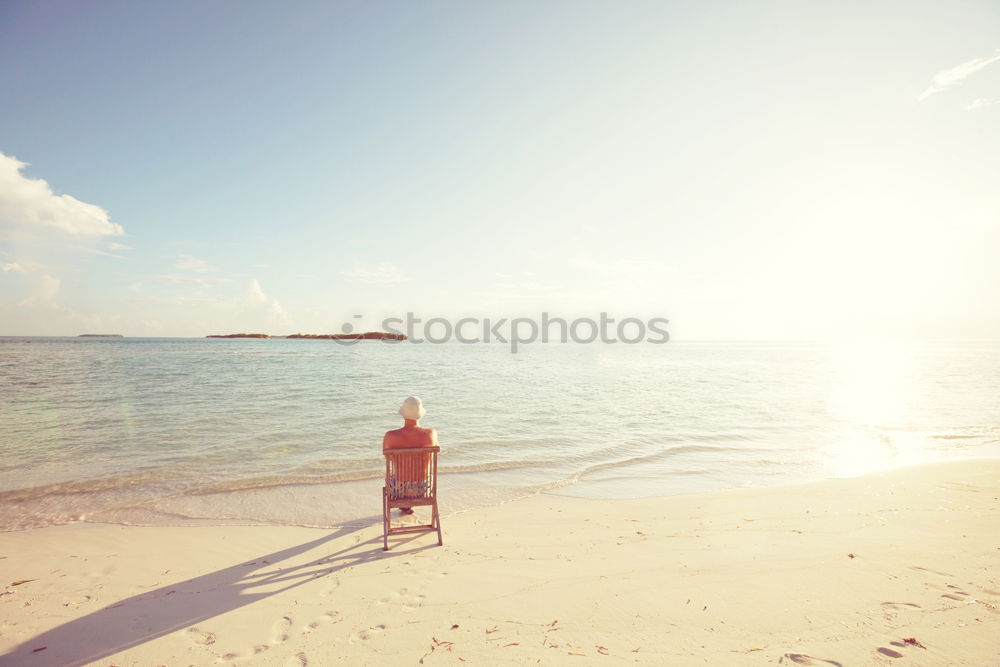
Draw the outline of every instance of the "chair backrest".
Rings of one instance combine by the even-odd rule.
[[[440,446],[430,447],[383,449],[386,463],[385,487],[390,501],[413,500],[427,500],[436,498],[437,478],[437,457]]]

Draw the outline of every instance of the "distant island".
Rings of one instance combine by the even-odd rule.
[[[120,334],[82,334],[77,337],[100,338],[123,338],[124,336]]]
[[[235,333],[237,334],[217,335],[209,335],[205,338],[246,338],[267,339],[271,337],[270,335],[261,333]]]
[[[405,334],[370,331],[363,333],[335,334],[305,334],[299,333],[286,336],[283,338],[292,339],[329,340],[384,340],[403,341],[408,339]],[[237,333],[224,335],[209,335],[205,338],[239,338],[270,339],[271,335],[260,333]],[[281,338],[279,335],[274,338]]]

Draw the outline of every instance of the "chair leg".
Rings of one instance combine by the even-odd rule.
[[[443,546],[442,530],[439,509],[435,499],[433,506],[433,521],[436,525],[438,537],[438,546]]]
[[[384,533],[383,538],[384,545],[382,550],[386,551],[389,549],[388,544],[389,520],[389,514],[387,492],[386,488],[383,486],[383,529]]]

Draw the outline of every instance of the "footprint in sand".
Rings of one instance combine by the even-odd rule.
[[[299,653],[294,656],[288,658],[285,662],[285,667],[307,667],[309,663],[307,658],[304,653]]]
[[[928,572],[940,576],[949,577],[954,576],[948,573],[919,566],[910,566],[910,569],[917,571]]]
[[[351,644],[359,640],[364,641],[370,640],[378,636],[386,629],[386,625],[380,624],[357,632],[350,638]]]
[[[333,594],[336,589],[341,585],[339,579],[330,577],[325,581],[327,582],[325,586],[318,594],[322,597],[327,597]]]
[[[883,608],[883,615],[887,620],[892,621],[902,612],[908,612],[913,613],[911,609],[921,609],[919,604],[907,602],[890,602],[892,601],[880,603]]]
[[[425,595],[411,592],[406,588],[401,588],[398,592],[394,592],[387,596],[379,600],[379,604],[391,604],[398,605],[407,610],[413,610],[423,606]]]
[[[339,611],[329,611],[326,612],[310,623],[303,629],[303,633],[311,632],[317,629],[321,626],[328,623],[335,623],[343,620]]]
[[[286,642],[289,638],[289,631],[293,622],[289,617],[285,616],[275,622],[272,628],[272,637],[271,644],[278,644]]]
[[[970,594],[953,584],[944,584],[943,586],[939,583],[928,582],[926,585],[935,589],[948,591],[940,595],[940,597],[955,601],[966,602]],[[951,577],[954,576],[948,573],[918,566],[910,566],[914,570],[929,573],[943,577]]]
[[[957,601],[965,601],[969,594],[955,586],[948,583],[947,587],[952,592],[942,594],[941,597]]]
[[[792,653],[786,653],[781,659],[780,657],[778,664],[782,664],[786,658],[791,662],[797,665],[812,665],[827,664],[832,665],[835,667],[843,667],[842,663],[833,660],[818,658],[804,654]]]
[[[902,658],[903,654],[895,650],[883,647],[881,647],[876,650],[877,653],[892,658]]]
[[[201,631],[196,627],[190,627],[185,632],[189,640],[198,645],[207,646],[216,643],[216,637],[213,633]]]
[[[79,605],[88,602],[92,599],[90,595],[80,595],[71,598],[64,602],[62,606]]]

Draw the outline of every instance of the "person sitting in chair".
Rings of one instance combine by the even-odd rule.
[[[402,428],[386,432],[383,441],[383,450],[418,447],[438,445],[437,432],[432,428],[427,428],[419,426],[419,421],[426,413],[420,397],[410,396],[405,399],[398,412],[404,418],[404,424]],[[412,508],[404,507],[399,510],[407,514],[412,513]]]

